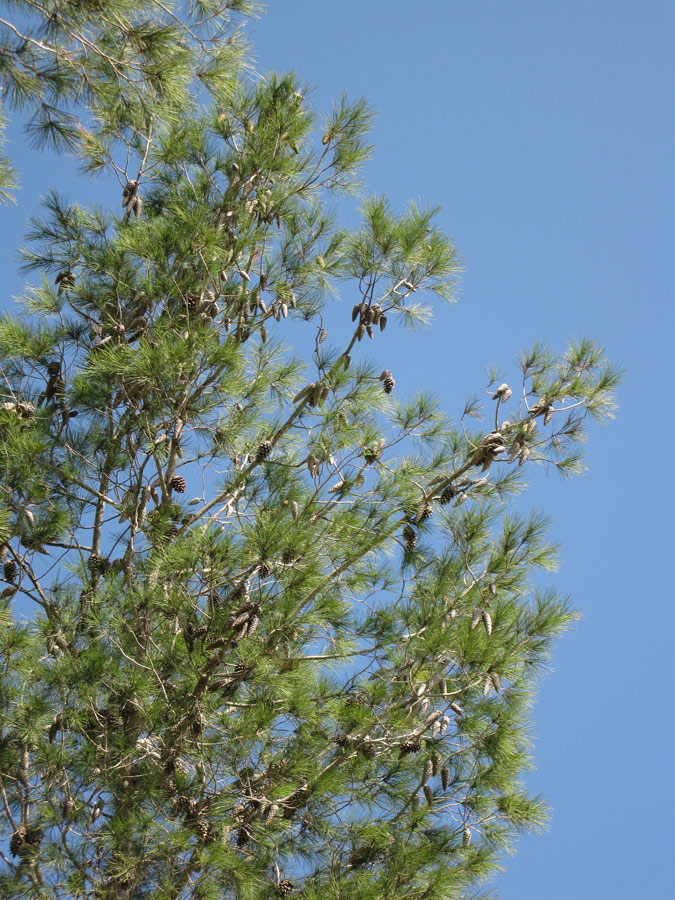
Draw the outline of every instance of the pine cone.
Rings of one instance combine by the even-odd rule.
[[[75,807],[75,802],[72,797],[67,797],[64,802],[62,808],[62,814],[64,818],[69,818]]]
[[[26,833],[26,827],[21,824],[12,835],[9,845],[9,849],[12,856],[15,857],[19,856],[21,849],[25,843]]]
[[[440,754],[436,751],[434,751],[431,758],[432,766],[432,774],[434,777],[437,776],[441,768],[442,760]]]
[[[279,806],[273,802],[266,811],[263,820],[264,824],[268,824],[272,821],[279,811]]]
[[[181,476],[176,475],[172,478],[170,482],[170,488],[178,493],[184,493],[186,489],[186,483],[185,479]]]
[[[442,768],[440,773],[443,790],[447,790],[450,780],[450,773],[448,767]]]
[[[458,493],[456,489],[453,485],[448,485],[443,491],[437,501],[442,505],[447,505]]]
[[[264,440],[259,446],[256,453],[255,459],[256,463],[260,463],[269,457],[273,447],[272,441],[268,440]]]
[[[461,716],[463,715],[463,710],[461,706],[457,703],[456,702],[452,702],[451,704],[450,702],[450,709],[458,715]]]
[[[493,401],[495,398],[501,402],[505,402],[512,396],[512,391],[507,383],[502,383],[492,397]]]
[[[386,394],[390,394],[395,386],[395,381],[393,378],[390,370],[385,369],[379,377],[379,380],[383,382],[384,390]]]
[[[417,522],[421,523],[427,520],[431,517],[433,510],[431,505],[427,503],[422,506],[415,517]]]
[[[403,528],[403,536],[405,543],[406,550],[410,550],[414,549],[417,543],[417,535],[414,529],[408,524]]]
[[[280,897],[285,897],[292,892],[295,886],[293,882],[287,879],[280,881],[277,889]]]
[[[487,610],[483,610],[482,615],[482,619],[485,630],[488,636],[490,636],[492,632],[492,619],[490,614]]]
[[[470,844],[472,839],[472,834],[470,828],[467,826],[465,826],[463,832],[463,846],[467,848]]]
[[[408,740],[404,741],[400,744],[399,751],[399,758],[409,754],[419,752],[421,748],[421,744],[419,740],[415,739],[416,740]]]
[[[544,414],[543,423],[545,426],[549,424],[553,416],[554,411],[552,406],[548,406]]]
[[[123,200],[122,204],[123,208],[127,208],[135,197],[138,189],[138,181],[127,181],[127,182],[123,190]]]
[[[14,560],[7,560],[4,564],[3,569],[4,575],[4,579],[8,582],[13,582],[16,577],[18,571],[17,566]]]
[[[427,803],[431,808],[433,805],[433,794],[432,790],[430,786],[425,784],[423,790]]]
[[[433,771],[433,763],[431,759],[425,761],[423,770],[422,779],[424,785],[432,775]]]
[[[98,553],[92,553],[86,562],[89,570],[92,575],[101,575],[108,571],[110,564],[109,560],[102,558]]]

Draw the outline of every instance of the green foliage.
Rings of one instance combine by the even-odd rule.
[[[519,515],[510,505],[532,464],[554,465],[563,475],[579,471],[586,420],[611,417],[618,375],[594,343],[579,339],[559,358],[541,344],[521,356],[518,400],[493,370],[485,404],[470,398],[459,421],[446,418],[431,395],[398,398],[392,373],[378,373],[362,351],[364,335],[385,343],[391,316],[414,328],[430,315],[423,293],[451,301],[461,266],[455,249],[436,223],[437,210],[413,206],[399,215],[382,196],[363,201],[361,226],[348,232],[337,225],[332,198],[358,191],[371,117],[366,103],[341,97],[329,116],[316,115],[294,74],[248,77],[236,16],[252,14],[252,4],[209,0],[174,6],[132,0],[93,0],[87,3],[7,3],[33,24],[4,25],[0,70],[11,105],[34,110],[31,133],[53,147],[75,150],[85,171],[115,172],[121,183],[107,210],[78,206],[51,192],[30,222],[22,269],[41,280],[25,287],[21,314],[0,319],[0,537],[4,582],[0,615],[0,781],[5,799],[1,833],[12,841],[0,883],[2,897],[182,900],[188,897],[424,898],[468,897],[493,874],[519,833],[545,825],[546,807],[521,784],[531,760],[527,726],[537,679],[549,660],[552,641],[575,620],[568,601],[538,584],[558,562],[542,514]],[[322,310],[342,290],[359,298],[351,310],[352,334],[341,346],[323,328]]]

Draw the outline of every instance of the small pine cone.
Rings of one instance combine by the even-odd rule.
[[[284,897],[290,894],[293,890],[295,886],[293,882],[287,879],[283,879],[279,884],[277,888],[279,896]]]
[[[174,476],[170,482],[170,488],[174,491],[178,493],[184,493],[186,489],[186,483],[185,479],[181,476]]]
[[[463,846],[467,848],[470,844],[472,839],[472,833],[469,827],[465,825],[463,832]]]
[[[406,740],[401,743],[399,750],[399,756],[400,758],[406,755],[417,752],[421,749],[421,745],[419,740]]]
[[[355,322],[361,311],[361,304],[355,304],[352,310],[352,313],[351,318],[352,322]]]
[[[338,746],[345,747],[351,746],[353,742],[352,735],[342,733],[335,736],[333,740]]]
[[[326,339],[328,334],[327,330],[322,328],[319,333],[318,340],[319,344],[323,343]]]
[[[64,802],[62,808],[62,814],[64,818],[69,818],[73,811],[75,806],[75,802],[72,797],[67,797]]]
[[[297,556],[293,548],[288,547],[283,550],[281,559],[283,564],[288,565],[294,562]]]
[[[432,790],[430,786],[425,784],[423,790],[427,803],[431,808],[433,805],[433,794]]]
[[[279,811],[279,806],[273,802],[268,808],[265,813],[263,820],[264,824],[269,824],[275,817]]]
[[[385,315],[381,315],[379,319],[379,327],[381,332],[384,332],[387,322],[387,318]]]
[[[492,397],[493,400],[497,399],[501,402],[505,402],[512,396],[512,391],[507,383],[502,383]]]
[[[423,770],[422,779],[424,785],[433,774],[433,761],[430,759],[426,759]]]
[[[366,326],[365,324],[361,324],[358,329],[357,334],[357,340],[360,342],[366,333]]]
[[[244,674],[246,671],[246,666],[242,663],[237,663],[234,668],[233,673],[236,676]]]
[[[405,543],[406,549],[410,550],[414,549],[417,543],[417,535],[414,529],[408,524],[403,528],[403,536]]]
[[[260,617],[254,614],[248,621],[247,630],[247,636],[252,636],[258,628],[260,621]]]
[[[497,591],[497,586],[495,582],[493,582],[489,584],[489,588],[490,592],[493,596],[496,595]]]
[[[434,751],[431,758],[432,768],[432,774],[434,777],[437,776],[441,768],[442,760],[440,754],[436,751]]]
[[[235,641],[239,642],[247,635],[248,627],[248,619],[240,628],[237,632],[235,636]]]
[[[492,680],[489,673],[486,677],[485,682],[483,688],[483,696],[487,696],[492,689],[493,685]]]
[[[249,842],[250,836],[248,829],[243,826],[237,830],[236,839],[236,843],[237,847],[243,847]]]
[[[12,835],[9,845],[9,849],[12,856],[15,857],[19,856],[21,848],[22,848],[25,842],[26,830],[25,826],[20,825]]]
[[[549,424],[553,416],[554,411],[552,406],[548,406],[544,415],[543,422],[545,426]]]
[[[4,579],[8,582],[13,582],[16,577],[18,571],[17,566],[14,560],[7,560],[4,564],[3,569],[4,575]]]
[[[457,495],[457,491],[452,485],[448,485],[443,491],[437,501],[442,505],[447,505]]]
[[[461,716],[463,715],[463,710],[461,706],[457,703],[456,702],[452,702],[451,704],[450,702],[450,708],[456,715]]]
[[[92,575],[97,575],[104,574],[110,566],[109,560],[102,558],[98,553],[92,553],[86,562],[89,570]]]
[[[412,797],[411,802],[411,806],[414,812],[415,811],[419,808],[419,796],[416,792]]]
[[[519,456],[519,466],[522,466],[530,455],[530,449],[526,447],[520,451]]]
[[[270,454],[273,447],[272,441],[266,440],[261,443],[258,448],[256,453],[255,460],[258,464],[268,458]]]
[[[129,209],[133,210],[135,216],[137,219],[140,215],[142,210],[143,202],[141,197],[137,195],[132,201],[129,205]]]
[[[491,672],[490,677],[496,693],[501,693],[501,678],[497,672]]]
[[[439,733],[441,736],[446,733],[450,724],[450,720],[448,716],[443,716],[439,721]]]
[[[422,506],[418,512],[416,516],[416,521],[419,523],[423,522],[427,520],[431,517],[433,510],[431,504],[426,503]]]
[[[441,782],[443,790],[447,790],[450,780],[450,773],[449,768],[445,767],[440,770]]]
[[[374,331],[372,325],[368,324],[367,326],[366,324],[366,333],[368,334],[369,338],[373,339],[374,337]]]
[[[131,203],[137,192],[138,188],[138,181],[127,181],[127,182],[123,190],[123,200],[122,205],[124,209]]]
[[[207,624],[203,624],[195,628],[194,628],[192,633],[194,638],[198,638],[204,636],[208,631],[209,627]]]
[[[384,391],[387,394],[391,393],[395,386],[395,381],[393,378],[390,370],[384,370],[379,377],[379,380],[383,382]]]
[[[482,619],[485,630],[488,636],[490,636],[492,632],[492,619],[490,614],[487,610],[483,610],[482,615]]]
[[[471,626],[471,630],[475,629],[481,621],[482,617],[482,610],[478,608],[475,608],[472,615]]]
[[[210,825],[206,820],[200,818],[197,821],[195,827],[200,839],[202,843],[207,843],[212,836],[212,833]]]

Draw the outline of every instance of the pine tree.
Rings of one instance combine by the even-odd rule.
[[[0,776],[5,870],[0,876],[1,896],[111,900],[245,897],[404,898],[464,897],[489,876],[518,833],[544,824],[546,807],[523,790],[529,705],[553,638],[575,618],[566,600],[536,587],[536,574],[556,565],[544,515],[518,516],[511,501],[534,463],[577,473],[586,420],[609,417],[618,375],[591,341],[574,342],[560,359],[539,344],[519,357],[519,398],[497,377],[488,387],[487,425],[473,399],[457,422],[445,417],[430,397],[399,398],[390,369],[380,375],[368,358],[364,335],[386,343],[386,320],[412,324],[426,313],[412,295],[449,299],[460,268],[456,251],[427,208],[396,214],[384,197],[364,201],[361,226],[350,232],[337,225],[331,197],[356,190],[371,117],[365,102],[342,99],[321,119],[293,74],[251,78],[234,13],[251,14],[251,3],[192,3],[192,16],[141,0],[76,3],[14,3],[34,24],[3,27],[2,74],[11,105],[34,104],[30,130],[79,154],[85,171],[114,171],[121,187],[106,209],[66,202],[54,190],[32,223],[23,266],[39,280],[25,289],[22,312],[0,319],[0,538],[4,576],[1,604]],[[321,319],[326,297],[340,286],[360,293],[345,344],[333,343]],[[36,610],[28,623],[15,614],[20,601]]]

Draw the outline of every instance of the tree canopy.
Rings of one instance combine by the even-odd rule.
[[[0,767],[3,897],[115,900],[201,898],[438,898],[475,896],[521,831],[545,824],[545,803],[526,793],[529,707],[553,638],[575,618],[567,600],[538,586],[537,573],[555,568],[556,549],[547,538],[545,515],[519,516],[512,503],[532,465],[542,464],[568,476],[579,471],[586,422],[611,416],[618,374],[594,343],[582,338],[559,357],[540,344],[521,354],[515,380],[488,384],[487,410],[473,397],[458,417],[448,418],[429,394],[398,398],[395,367],[379,372],[368,359],[368,340],[387,342],[387,327],[425,322],[428,300],[450,301],[462,265],[434,210],[414,205],[398,214],[383,196],[361,200],[361,223],[353,230],[340,226],[333,198],[358,193],[372,115],[365,101],[340,97],[328,114],[314,110],[295,74],[256,74],[249,64],[240,18],[255,13],[252,3],[206,1],[177,4],[132,0],[2,3],[0,68],[7,104],[28,114],[28,134],[49,149],[77,155],[84,179],[99,171],[116,176],[120,186],[105,207],[74,203],[53,190],[29,222],[22,267],[29,278],[19,311],[0,318],[0,537],[4,580],[0,616]],[[351,328],[341,344],[325,328],[324,307],[343,295],[357,298],[343,313]],[[4,192],[12,187],[8,159],[0,172]]]

